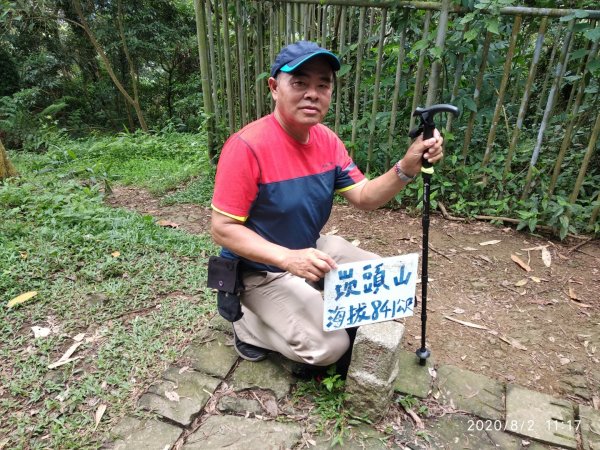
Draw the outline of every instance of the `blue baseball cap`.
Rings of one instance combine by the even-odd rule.
[[[340,61],[336,55],[313,42],[307,41],[298,41],[283,48],[277,56],[271,67],[271,76],[274,78],[279,71],[289,73],[293,72],[297,69],[304,63],[314,57],[320,55],[325,56],[334,71],[340,70]]]

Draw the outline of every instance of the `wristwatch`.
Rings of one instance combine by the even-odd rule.
[[[413,181],[415,179],[416,175],[412,177],[403,172],[401,168],[400,167],[400,161],[399,161],[395,164],[394,168],[397,175],[400,180],[405,183],[409,183]]]

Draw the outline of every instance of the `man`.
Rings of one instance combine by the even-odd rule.
[[[334,54],[311,42],[300,41],[283,48],[273,63],[268,83],[275,105],[274,112],[248,125],[230,137],[223,147],[218,166],[212,205],[212,234],[215,242],[223,246],[222,257],[242,259],[244,290],[241,296],[243,317],[234,322],[234,343],[237,353],[246,360],[259,361],[265,358],[269,350],[278,352],[291,360],[315,366],[327,366],[345,357],[347,364],[351,350],[351,340],[346,330],[323,332],[323,300],[316,284],[339,263],[376,258],[374,254],[355,247],[340,237],[319,235],[329,217],[335,191],[359,209],[372,210],[387,203],[420,172],[423,156],[433,164],[442,158],[442,139],[437,129],[434,138],[424,141],[419,137],[410,146],[402,159],[388,172],[372,180],[367,180],[350,158],[341,140],[321,122],[329,109],[334,83],[334,72],[340,69],[340,62]]]

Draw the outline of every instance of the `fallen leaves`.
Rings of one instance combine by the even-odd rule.
[[[101,404],[97,409],[95,415],[95,425],[94,430],[96,430],[107,408],[107,404]]]
[[[542,250],[542,260],[544,264],[546,267],[550,267],[551,265],[552,258],[550,253],[547,247],[543,247]]]
[[[527,272],[531,272],[532,271],[531,267],[515,254],[511,254],[511,259],[524,270]]]
[[[515,339],[507,336],[502,335],[498,335],[498,338],[508,344],[520,350],[527,351],[527,347],[526,347],[520,343]]]
[[[479,329],[484,330],[489,330],[489,328],[485,326],[469,322],[456,319],[449,316],[444,316],[445,319],[455,322],[467,327]]]
[[[21,304],[29,300],[37,295],[39,293],[36,291],[31,291],[24,293],[14,298],[7,303],[7,308],[12,308],[17,305]]]
[[[479,243],[480,246],[494,245],[499,243],[503,241],[500,240],[489,240],[491,241],[487,241]]]
[[[78,347],[82,345],[85,342],[81,341],[75,343],[62,355],[60,359],[53,363],[48,366],[48,369],[54,369],[63,365],[82,358],[78,357],[71,358],[71,357]]]
[[[163,227],[174,228],[174,229],[179,228],[180,225],[179,224],[166,219],[161,219],[156,222],[156,224]]]
[[[35,339],[48,337],[51,333],[51,329],[46,327],[34,326],[32,326],[31,329],[34,335]]]

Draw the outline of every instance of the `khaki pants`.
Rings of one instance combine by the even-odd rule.
[[[324,366],[334,363],[345,353],[349,346],[349,338],[345,329],[328,332],[323,331],[323,301],[321,292],[303,279],[287,272],[255,272],[244,276],[245,290],[241,298],[243,317],[234,324],[236,334],[244,342],[275,351],[294,361],[315,365]],[[376,254],[358,248],[338,236],[322,236],[317,242],[317,248],[331,256],[338,264],[363,260],[378,258]]]

